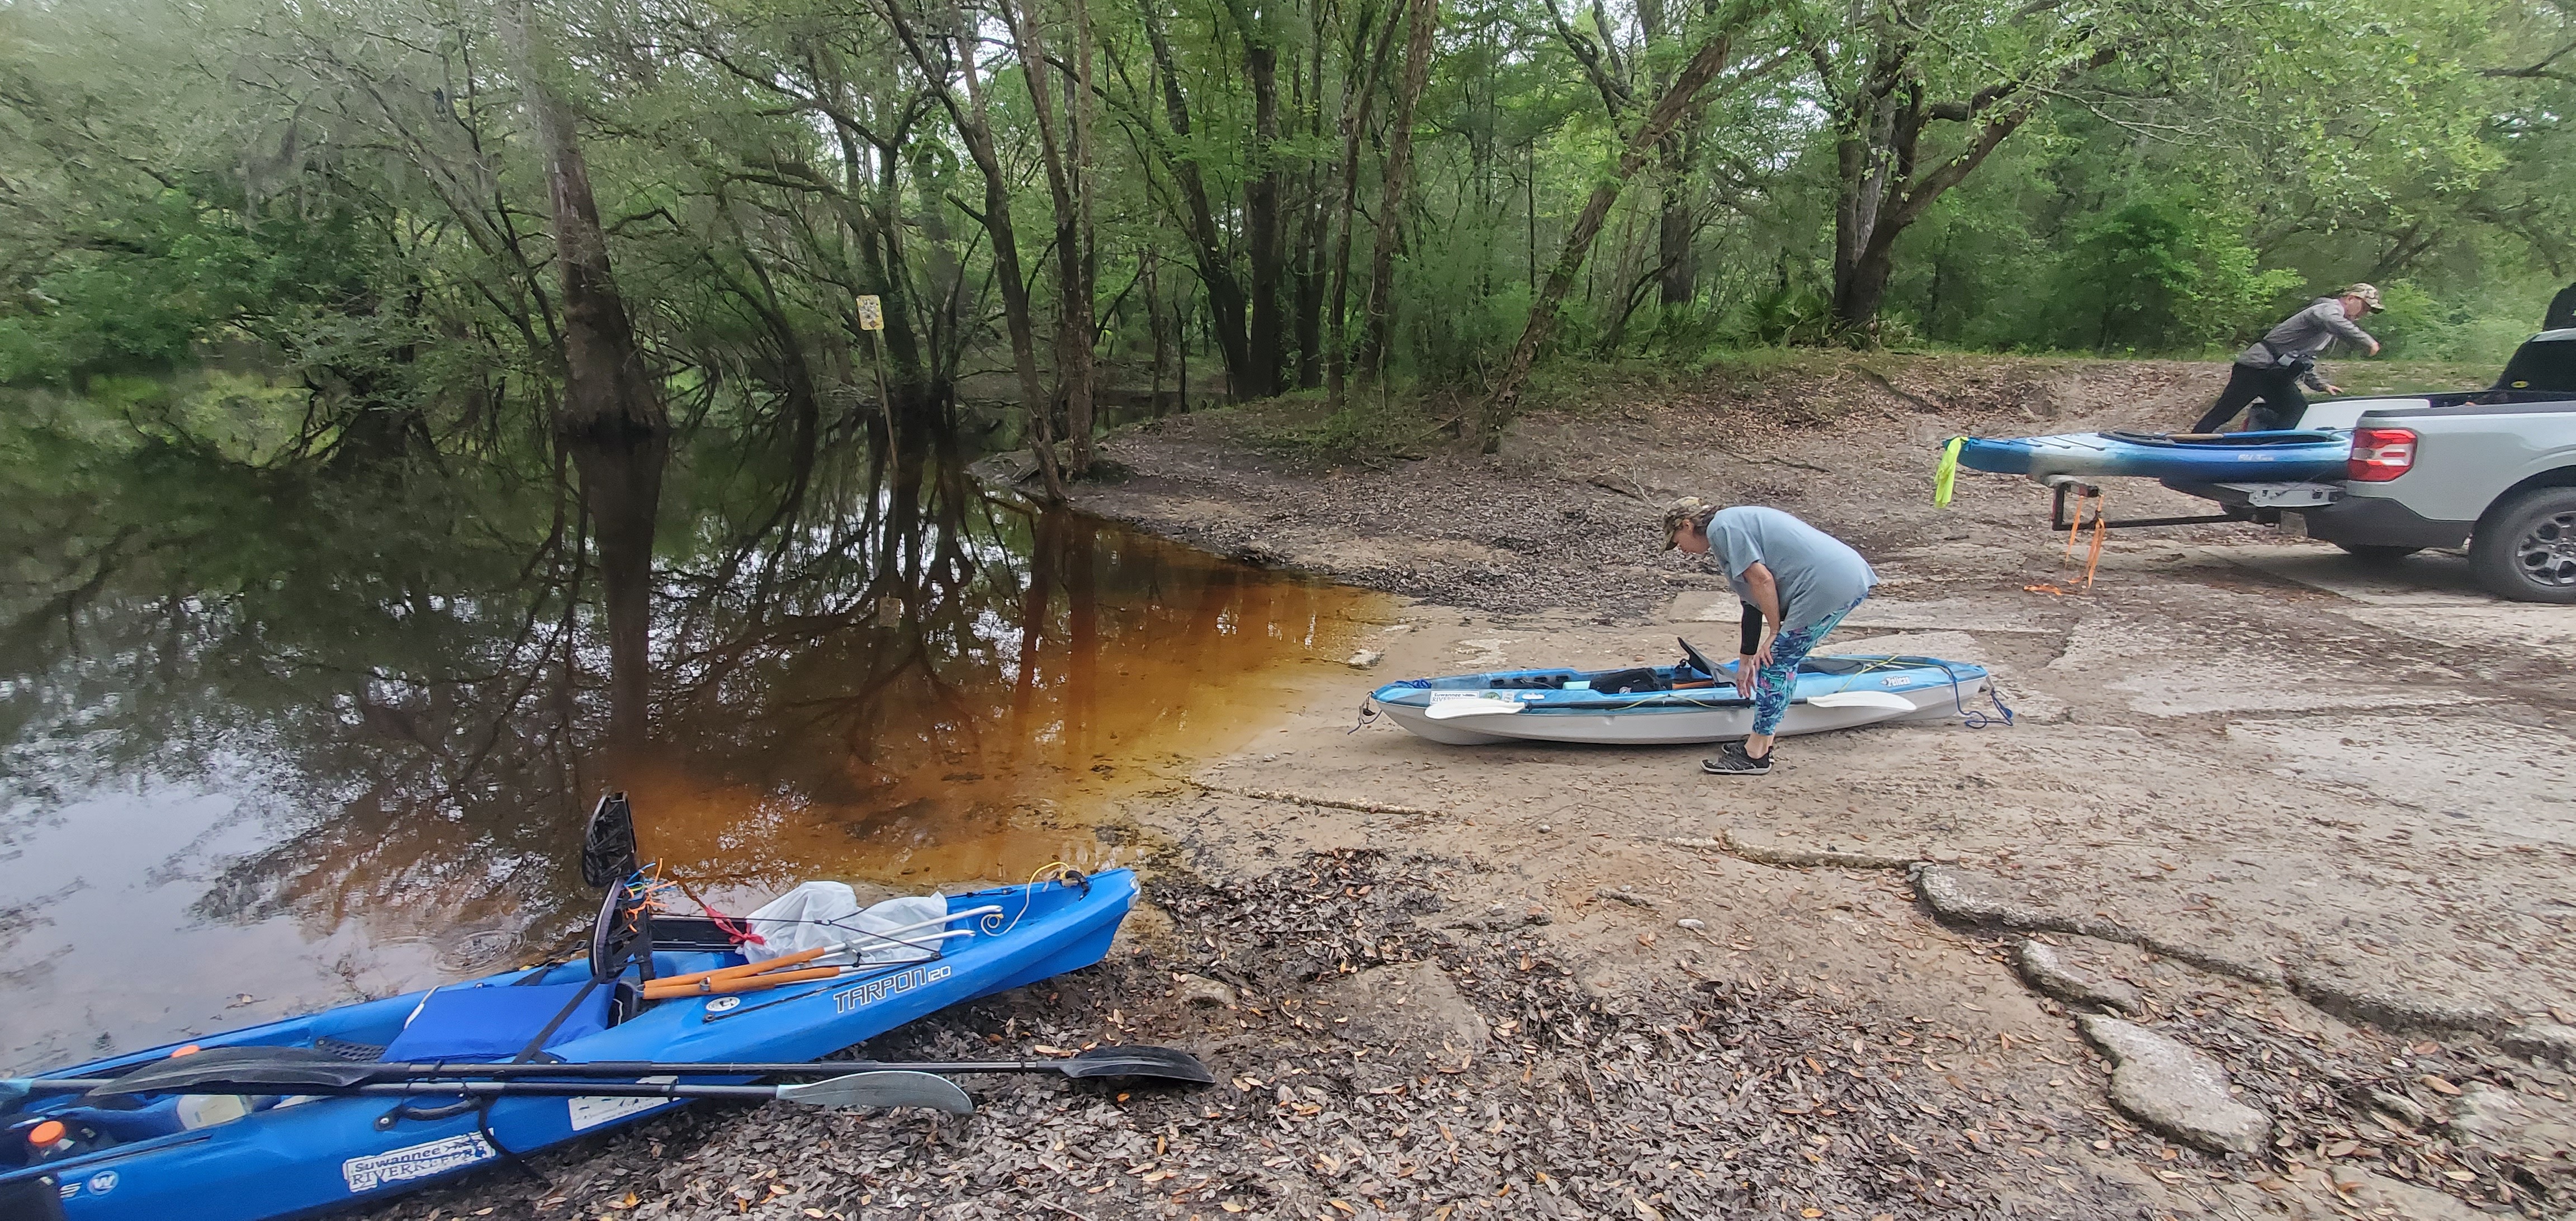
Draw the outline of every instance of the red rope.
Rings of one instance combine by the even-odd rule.
[[[699,906],[703,914],[737,945],[766,945],[765,939],[744,924],[727,917],[716,911],[683,882],[674,878],[673,883],[693,902]]]

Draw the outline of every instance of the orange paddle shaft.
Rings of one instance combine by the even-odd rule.
[[[645,986],[642,992],[644,1000],[660,1000],[689,996],[757,991],[785,984],[833,978],[842,972],[837,966],[811,969],[729,976],[675,984],[659,980]]]
[[[654,979],[647,983],[647,990],[668,985],[694,984],[702,981],[751,975],[795,966],[811,960],[829,951],[830,947],[820,947],[768,960]]]

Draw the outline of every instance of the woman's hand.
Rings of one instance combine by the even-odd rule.
[[[1742,698],[1750,699],[1754,691],[1756,663],[1754,654],[1742,654],[1737,658],[1734,682],[1738,696]],[[1767,644],[1763,652],[1767,656]]]

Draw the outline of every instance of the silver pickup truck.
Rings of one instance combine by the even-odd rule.
[[[2576,328],[2543,332],[2522,345],[2492,388],[2405,397],[2327,401],[2312,406],[2301,427],[2352,427],[2353,449],[2343,482],[2282,485],[2212,485],[2169,482],[2170,487],[2225,504],[2233,512],[2271,521],[2284,512],[2302,516],[2309,536],[2336,544],[2357,556],[2379,560],[2466,543],[2477,580],[2497,595],[2514,600],[2576,604]]]

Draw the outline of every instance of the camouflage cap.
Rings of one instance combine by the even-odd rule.
[[[2382,302],[2380,290],[2370,283],[2354,283],[2339,295],[2360,299],[2370,311],[2377,312],[2385,308]]]
[[[1714,512],[1714,506],[1696,496],[1686,496],[1675,501],[1666,509],[1662,521],[1666,538],[1662,549],[1670,550],[1677,546],[1679,533],[1685,525],[1704,522],[1709,514]]]

